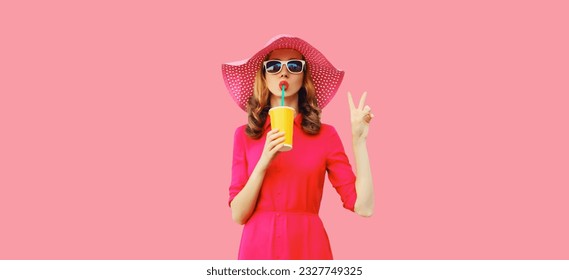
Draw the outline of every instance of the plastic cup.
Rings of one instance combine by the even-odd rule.
[[[293,129],[295,109],[291,107],[285,106],[278,106],[270,109],[269,114],[271,122],[271,128],[274,129],[278,128],[280,132],[285,131],[285,137],[284,146],[278,151],[288,151],[292,150],[293,146]]]

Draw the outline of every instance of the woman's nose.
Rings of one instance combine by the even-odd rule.
[[[281,77],[288,77],[289,72],[288,71],[288,67],[287,69],[286,65],[283,65],[280,73]]]

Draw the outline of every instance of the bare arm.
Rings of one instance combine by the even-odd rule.
[[[232,211],[232,219],[239,224],[245,224],[253,212],[255,208],[257,200],[266,171],[267,167],[278,151],[284,144],[284,132],[278,132],[278,130],[271,130],[267,135],[266,142],[261,156],[246,184],[243,188],[235,197],[231,202],[230,206]]]
[[[353,144],[354,155],[356,164],[356,188],[357,198],[355,203],[354,210],[358,215],[365,217],[369,217],[373,215],[374,203],[374,191],[371,171],[367,149],[365,140],[361,141],[361,140],[354,139]]]
[[[367,148],[366,141],[369,129],[369,123],[374,116],[370,112],[371,110],[369,106],[364,107],[365,99],[368,93],[364,92],[362,96],[358,108],[355,107],[352,98],[351,93],[348,92],[349,103],[350,107],[352,128],[353,146],[354,155],[356,163],[356,188],[357,198],[355,203],[354,210],[358,215],[365,217],[369,217],[373,215],[374,205],[374,190],[371,170]]]

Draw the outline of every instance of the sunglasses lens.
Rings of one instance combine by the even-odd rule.
[[[277,61],[268,61],[266,64],[266,71],[269,73],[275,73],[279,72],[282,66],[281,62]]]
[[[302,62],[297,60],[293,60],[295,61],[290,61],[287,63],[287,67],[290,72],[293,73],[298,73],[302,72],[303,68]]]

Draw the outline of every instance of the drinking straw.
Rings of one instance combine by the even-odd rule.
[[[285,90],[285,86],[283,83],[282,88],[281,102],[281,106],[284,106],[284,102]]]

